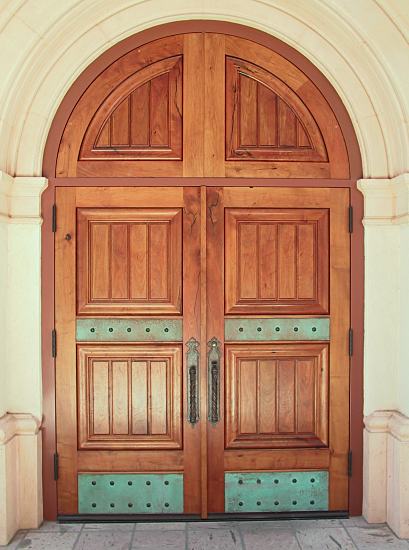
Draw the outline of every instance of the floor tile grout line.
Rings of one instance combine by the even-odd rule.
[[[244,537],[241,529],[241,525],[239,523],[237,527],[237,528],[239,535],[241,541],[242,547],[243,550],[246,550],[246,546],[244,541]]]
[[[347,535],[351,541],[356,550],[359,550],[357,545],[356,545],[355,541],[352,536],[349,532],[346,526],[341,522],[342,526],[345,531]]]
[[[136,528],[137,524],[135,521],[133,524],[133,528],[130,542],[129,546],[129,550],[132,550],[135,537],[136,533]]]
[[[72,550],[74,550],[76,548],[80,538],[85,526],[85,524],[82,524],[81,529],[79,531],[76,539],[73,546],[72,545]]]

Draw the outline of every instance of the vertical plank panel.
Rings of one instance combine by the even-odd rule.
[[[148,434],[148,428],[148,367],[146,361],[133,361],[131,367],[131,377],[132,389],[131,393],[132,405],[132,427],[131,434]]]
[[[296,362],[296,380],[297,402],[297,426],[296,428],[298,432],[314,433],[315,427],[315,410],[317,405],[316,402],[317,397],[315,391],[316,382],[314,364],[313,360],[309,359],[298,359]]]
[[[273,299],[277,297],[277,224],[259,224],[259,260],[260,264],[259,269],[260,297],[262,299]]]
[[[259,416],[259,426],[258,430],[260,434],[267,433],[274,433],[276,430],[276,361],[260,360],[259,363],[259,382],[258,386]]]
[[[184,36],[183,82],[183,175],[186,177],[199,177],[203,176],[203,162],[204,140],[203,132],[204,108],[204,68],[203,64],[204,52],[204,35],[201,33],[189,33]]]
[[[129,117],[130,103],[129,98],[127,98],[119,105],[111,116],[111,145],[114,146],[129,145]]]
[[[125,299],[129,297],[129,292],[128,283],[129,279],[128,246],[128,228],[126,224],[112,224],[111,229],[111,297],[117,299]]]
[[[169,74],[167,73],[157,77],[151,81],[150,98],[150,142],[151,146],[162,146],[169,145]]]
[[[208,177],[225,177],[225,73],[226,69],[225,64],[225,36],[221,34],[209,33],[205,33],[204,52],[205,60],[204,64],[205,72],[204,127],[204,174]]]
[[[257,133],[258,129],[257,128],[257,82],[254,80],[240,74],[239,84],[240,88],[240,115],[239,119],[240,129],[240,146],[256,146],[258,142]]]
[[[279,271],[278,275],[279,287],[279,298],[294,298],[296,295],[296,260],[295,256],[296,250],[296,229],[294,225],[284,224],[280,224],[278,230],[278,253]]]
[[[315,238],[314,227],[312,224],[299,224],[297,227],[298,232],[297,247],[297,297],[306,299],[315,297],[316,293],[316,282],[317,278],[316,267],[317,263],[316,262]]]
[[[240,433],[257,433],[257,361],[244,361],[240,361],[237,367],[239,370],[239,376],[237,377],[239,386],[237,394],[239,398],[238,408],[239,418]]]
[[[134,224],[130,226],[130,251],[129,255],[130,261],[130,299],[148,299],[148,228],[146,224]]]
[[[110,433],[109,393],[109,384],[108,379],[109,361],[92,361],[91,371],[92,375],[92,386],[90,398],[90,407],[92,407],[93,425],[93,433],[102,435]]]
[[[298,119],[297,122],[298,147],[310,147],[311,145],[308,137],[302,125]]]
[[[150,126],[150,84],[149,82],[137,88],[131,95],[131,115],[130,119],[131,129],[131,145],[144,146],[149,146]]]
[[[238,252],[239,256],[237,269],[239,270],[239,298],[257,298],[257,269],[258,265],[257,250],[257,224],[250,224],[240,223],[238,226]]]
[[[91,282],[91,297],[94,299],[105,299],[110,297],[110,290],[109,286],[110,276],[110,255],[109,251],[110,227],[108,224],[91,224],[90,256]]]
[[[168,298],[168,278],[170,274],[168,273],[169,267],[169,228],[168,224],[149,224],[149,297],[163,299]]]
[[[289,432],[293,432],[295,429],[295,366],[293,360],[280,360],[278,363],[278,394],[277,398],[278,402],[278,431],[282,433]]]
[[[259,146],[273,146],[277,145],[277,96],[269,89],[259,83],[258,86],[258,116],[259,138]]]
[[[167,434],[167,416],[168,400],[167,389],[168,381],[167,364],[163,361],[151,361],[150,366],[150,411],[151,415],[150,430],[151,434]]]
[[[104,125],[101,131],[96,144],[97,147],[109,147],[110,145],[110,119],[108,119],[108,120]]]
[[[114,435],[128,434],[129,430],[128,393],[128,363],[125,361],[112,361],[112,430]]]
[[[278,99],[278,112],[279,142],[280,146],[297,146],[297,125],[296,127],[297,120],[293,112],[284,101]]]

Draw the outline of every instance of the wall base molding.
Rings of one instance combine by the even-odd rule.
[[[41,449],[41,422],[31,414],[14,414],[8,413],[0,418],[0,545],[7,545],[18,529],[37,528],[42,522],[42,489],[41,476],[42,472]]]
[[[365,417],[364,446],[364,487],[363,514],[369,523],[376,523],[387,522],[397,535],[402,538],[409,538],[409,418],[397,411],[376,411]]]

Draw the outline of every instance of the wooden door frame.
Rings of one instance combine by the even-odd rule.
[[[43,175],[49,179],[49,185],[42,197],[42,264],[41,271],[42,327],[43,439],[43,479],[44,519],[55,520],[57,516],[56,482],[54,478],[54,455],[56,447],[55,414],[55,369],[52,347],[51,333],[54,327],[54,243],[52,206],[55,199],[55,188],[61,186],[201,186],[332,187],[345,187],[350,189],[350,198],[353,209],[353,231],[351,237],[351,325],[355,341],[350,370],[350,448],[354,459],[349,491],[349,509],[351,515],[360,515],[362,511],[363,455],[363,346],[364,324],[364,262],[363,197],[355,184],[362,176],[362,163],[357,139],[347,111],[333,87],[317,68],[298,52],[283,42],[263,32],[237,24],[219,21],[183,21],[163,25],[146,30],[117,44],[105,52],[86,69],[74,83],[63,100],[53,120],[45,147],[43,163]],[[310,78],[325,96],[338,120],[344,136],[349,156],[351,177],[347,180],[323,179],[200,178],[54,178],[58,149],[65,125],[77,101],[87,87],[104,68],[130,50],[155,39],[186,32],[218,32],[248,39],[268,47],[291,61]]]

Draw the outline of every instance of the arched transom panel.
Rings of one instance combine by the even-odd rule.
[[[72,111],[62,137],[57,161],[56,177],[128,176],[133,177],[241,177],[350,178],[348,155],[341,129],[336,117],[325,97],[311,80],[296,66],[279,54],[257,43],[241,38],[215,33],[187,33],[159,39],[137,48],[122,56],[100,73],[86,90]]]

